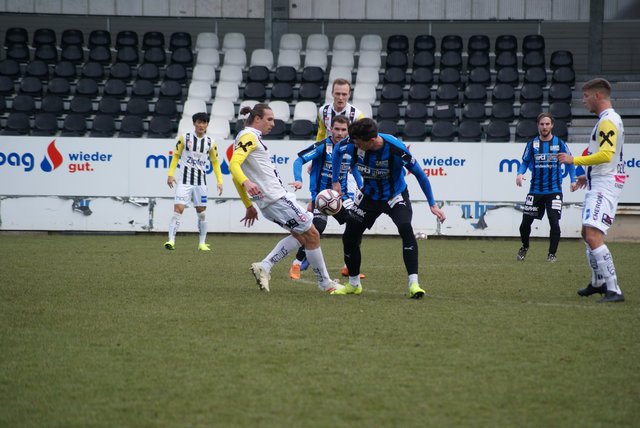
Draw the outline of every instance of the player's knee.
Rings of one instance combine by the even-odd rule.
[[[317,230],[320,235],[323,233],[326,228],[327,224],[327,220],[326,216],[314,216],[313,221],[313,223]]]
[[[184,212],[185,206],[180,204],[176,204],[175,206],[174,204],[174,212],[178,214],[182,214]]]
[[[411,237],[415,237],[414,235],[412,226],[410,222],[408,222],[404,223],[398,224],[398,231],[401,237],[404,239]]]

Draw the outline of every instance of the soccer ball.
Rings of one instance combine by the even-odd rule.
[[[338,213],[342,207],[342,202],[340,194],[334,190],[330,189],[325,189],[318,194],[315,201],[315,208],[319,210],[323,214],[332,216]]]
[[[415,234],[415,238],[418,240],[426,240],[428,236],[425,232],[418,232],[416,233]]]

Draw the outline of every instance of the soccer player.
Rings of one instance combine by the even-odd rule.
[[[563,197],[562,188],[562,174],[561,165],[556,156],[560,153],[570,153],[565,142],[552,134],[554,123],[553,116],[549,113],[542,113],[537,117],[538,135],[526,145],[516,177],[516,185],[521,187],[525,178],[524,174],[529,168],[532,172],[530,188],[525,201],[522,221],[519,228],[522,245],[517,254],[517,260],[524,261],[529,247],[529,241],[532,223],[536,219],[541,220],[546,210],[550,228],[550,240],[547,258],[548,262],[555,262],[557,259],[556,255],[561,233],[559,221],[561,217]],[[571,191],[575,190],[576,177],[574,165],[568,166],[571,183]]]
[[[334,147],[348,135],[349,119],[345,116],[339,115],[333,117],[330,128],[331,136],[315,143],[298,153],[298,157],[293,164],[295,181],[290,183],[296,191],[302,188],[302,165],[311,161],[310,178],[309,188],[312,200],[313,223],[321,236],[327,225],[327,216],[315,208],[315,199],[320,191],[332,188],[332,155]],[[353,193],[349,192],[347,176],[350,170],[350,157],[345,155],[339,179],[342,193],[342,209],[333,216],[341,225],[345,223],[348,217],[348,210],[353,204]],[[300,247],[292,264],[289,271],[290,278],[296,280],[300,279],[301,265],[305,258],[304,247]],[[354,177],[357,183],[357,187],[361,187],[362,179],[358,171],[354,169]],[[344,276],[348,276],[346,265],[342,268]]]
[[[301,245],[305,246],[307,258],[316,276],[319,289],[335,295],[344,287],[331,280],[327,271],[320,245],[320,235],[313,224],[313,215],[297,204],[295,196],[284,187],[267,147],[262,139],[262,135],[268,134],[274,126],[274,112],[265,104],[256,104],[253,108],[245,107],[239,113],[249,115],[245,121],[246,126],[236,137],[230,164],[230,169],[234,183],[246,208],[246,213],[242,221],[250,227],[257,218],[257,211],[253,204],[255,202],[265,217],[288,231],[290,235],[280,241],[264,259],[251,265],[251,270],[260,289],[269,292],[270,272],[273,266]]]
[[[351,94],[351,84],[345,79],[339,78],[334,80],[332,87],[332,92],[333,102],[322,105],[318,111],[318,129],[316,141],[321,141],[328,137],[327,132],[331,127],[333,118],[337,116],[345,116],[348,120],[349,124],[364,117],[364,113],[348,102]]]
[[[209,136],[205,134],[210,120],[206,112],[199,112],[192,116],[195,132],[187,132],[179,137],[169,168],[167,183],[170,188],[177,184],[174,202],[174,213],[169,225],[168,240],[164,245],[167,250],[175,250],[175,237],[180,225],[185,206],[192,203],[195,207],[198,218],[199,242],[198,251],[210,251],[210,245],[206,244],[207,224],[205,212],[207,204],[207,185],[206,180],[207,159],[209,159],[216,177],[218,194],[222,194],[223,188],[222,175],[217,153],[217,147],[215,141]],[[180,168],[177,181],[174,176],[179,163]]]
[[[333,173],[333,188],[337,191],[341,191],[341,185],[338,181],[343,154],[351,155],[351,165],[356,167],[362,175],[363,181],[362,191],[357,193],[343,236],[344,259],[349,271],[349,282],[340,293],[359,295],[362,291],[359,274],[361,262],[360,243],[365,230],[372,227],[378,217],[383,213],[388,215],[396,225],[402,239],[404,263],[408,274],[409,297],[416,299],[422,298],[426,292],[420,287],[418,280],[418,247],[411,223],[413,213],[405,178],[405,169],[411,172],[417,179],[430,207],[431,212],[443,223],[446,218],[445,214],[436,204],[428,177],[402,142],[392,135],[379,133],[376,122],[368,118],[363,118],[353,123],[349,130],[350,140],[342,141],[336,149],[332,159]]]
[[[586,183],[587,189],[584,203],[582,221],[582,236],[586,244],[586,252],[588,263],[592,271],[591,282],[584,288],[577,291],[580,296],[589,296],[597,293],[605,295],[598,303],[624,302],[624,296],[619,286],[612,256],[604,240],[607,231],[614,221],[618,202],[626,180],[625,167],[623,156],[624,134],[622,119],[613,109],[611,99],[611,84],[603,78],[596,78],[584,83],[582,101],[589,111],[599,116],[591,135],[587,155],[573,157],[569,154],[561,154],[557,157],[563,163],[586,167],[586,175],[578,178],[578,187]]]

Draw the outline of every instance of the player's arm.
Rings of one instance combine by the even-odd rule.
[[[526,144],[523,154],[522,161],[518,167],[516,179],[516,186],[521,187],[523,182],[525,179],[524,174],[531,165],[532,159],[532,143],[531,141]]]
[[[599,149],[595,154],[579,156],[574,157],[567,154],[559,154],[559,160],[563,163],[571,164],[572,163],[577,166],[591,166],[606,163],[612,159],[616,149],[618,130],[614,123],[605,119],[600,122],[596,131],[599,145]]]
[[[442,222],[444,222],[446,218],[445,214],[436,203],[432,190],[430,182],[424,171],[410,154],[407,153],[403,155],[405,162],[405,166],[416,178],[428,202],[431,212]],[[407,163],[406,161],[407,157],[411,160]]]
[[[318,129],[316,137],[316,141],[320,141],[324,140],[327,136],[327,132],[326,127],[321,113],[319,110],[318,115],[318,120],[317,118],[318,125]]]
[[[214,174],[216,178],[218,194],[221,195],[223,190],[223,181],[220,164],[218,156],[218,149],[214,139],[212,139],[212,147],[209,153],[209,157],[211,162]]]
[[[256,136],[250,133],[245,133],[238,142],[230,160],[229,168],[238,192],[246,207],[251,206],[250,196],[258,196],[261,192],[257,185],[249,180],[242,170],[241,166],[247,158],[249,154],[255,150],[257,146]],[[248,206],[246,201],[248,201]]]
[[[293,167],[294,178],[296,182],[303,183],[302,174],[302,166],[306,163],[318,157],[321,147],[324,151],[324,145],[321,146],[321,142],[318,142],[311,145],[298,153],[298,156],[294,162]]]
[[[348,145],[354,145],[349,143],[348,136],[347,138],[334,145],[333,149],[332,158],[332,188],[342,194],[342,188],[340,182],[340,176],[342,160],[344,156],[348,149]]]
[[[355,166],[353,162],[351,162],[350,169],[350,171],[356,182],[357,187],[362,190],[363,184],[363,179],[361,174],[357,168],[355,168]]]
[[[177,168],[178,163],[184,148],[183,136],[180,136],[176,145],[169,168],[167,180],[167,184],[172,189],[175,182],[175,178],[174,175]]]
[[[570,178],[570,182],[573,183],[571,184],[576,183],[577,176],[576,178],[576,168],[574,164],[568,164],[567,166]],[[560,140],[560,153],[565,153],[569,155],[571,155],[571,154],[570,150],[566,144],[566,142],[562,140]]]

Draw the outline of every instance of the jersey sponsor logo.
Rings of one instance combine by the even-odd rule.
[[[605,134],[603,130],[598,133],[601,138],[599,145],[601,146],[606,143],[607,143],[612,147],[614,146],[613,142],[609,139],[614,136],[615,136],[615,132],[612,130],[610,130]]]
[[[506,159],[506,158],[499,161],[498,166],[498,173],[504,173],[511,174],[517,171],[521,165],[521,161],[517,159]],[[562,178],[566,177],[569,173],[569,168],[564,163],[560,168]]]
[[[603,199],[603,195],[602,193],[598,193],[595,204],[592,217],[592,220],[597,220],[598,217],[602,206]]]
[[[613,222],[613,220],[610,216],[605,213],[603,213],[602,218],[602,223],[607,224],[605,225],[611,226]]]
[[[246,149],[254,144],[252,143],[254,142],[250,141],[246,143],[242,142],[238,142],[236,145],[237,148],[240,148],[245,152],[249,151]]]

